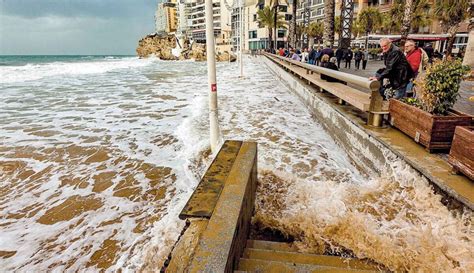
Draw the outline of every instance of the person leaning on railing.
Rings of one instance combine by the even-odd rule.
[[[385,68],[378,70],[375,76],[368,79],[373,80],[377,80],[381,82],[381,87],[379,91],[381,95],[384,99],[387,99],[385,92],[388,87],[383,85],[383,80],[388,79],[390,84],[390,88],[394,90],[394,98],[399,99],[404,97],[406,93],[406,88],[409,81],[413,76],[413,72],[405,56],[401,50],[397,47],[387,38],[382,38],[379,43],[382,49]]]
[[[338,71],[338,68],[335,62],[338,60],[334,57],[330,58],[329,55],[326,54],[322,56],[321,61],[321,67]],[[328,76],[324,74],[321,74],[320,76],[322,80],[325,80],[329,82],[338,82],[340,81],[332,77]],[[333,61],[329,61],[332,59],[333,59]]]

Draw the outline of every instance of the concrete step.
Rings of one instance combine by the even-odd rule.
[[[341,273],[370,272],[378,272],[376,271],[371,271],[356,269],[349,269],[337,267],[330,267],[318,265],[310,264],[303,264],[291,262],[273,261],[258,259],[253,259],[241,258],[239,262],[239,266],[238,270],[246,272],[271,273],[303,273],[322,272]]]
[[[356,259],[343,258],[336,256],[332,256],[309,254],[286,251],[280,251],[263,249],[247,248],[244,251],[242,258],[258,260],[262,260],[284,262],[302,264],[317,265],[327,267],[334,267],[350,269],[373,270],[379,270],[379,267],[375,264]]]
[[[297,247],[292,244],[293,243],[277,242],[270,241],[254,240],[247,240],[247,243],[246,248],[261,249],[269,250],[282,251],[296,252],[298,251]]]

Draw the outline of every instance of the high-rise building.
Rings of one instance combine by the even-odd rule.
[[[177,28],[177,12],[175,0],[169,0],[169,2],[159,3],[157,9],[155,13],[155,21],[156,33],[161,34],[165,34],[174,33]]]

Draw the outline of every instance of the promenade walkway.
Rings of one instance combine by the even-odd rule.
[[[474,101],[469,101],[469,97],[474,96],[474,81],[463,81],[461,84],[460,97],[454,107],[457,110],[474,116]],[[359,69],[359,70],[355,69],[354,61],[351,65],[351,69],[345,69],[342,61],[341,66],[340,71],[364,77],[369,77],[374,75],[376,70],[380,68],[384,67],[383,61],[374,61],[370,60],[367,65],[366,70]]]

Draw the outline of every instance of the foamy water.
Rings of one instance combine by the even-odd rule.
[[[208,143],[207,82],[205,63],[184,62],[169,62],[124,58],[91,62],[35,64],[31,67],[0,67],[2,75],[0,109],[0,210],[0,268],[22,272],[41,271],[94,271],[101,267],[111,272],[121,268],[129,272],[141,270],[153,271],[162,264],[181,231],[183,224],[177,216],[206,167]],[[395,270],[430,271],[431,267],[468,272],[473,266],[472,232],[471,214],[453,215],[439,201],[440,197],[433,194],[427,183],[395,161],[385,177],[367,177],[355,168],[345,154],[314,119],[304,105],[276,80],[260,61],[248,57],[245,68],[245,81],[238,79],[237,64],[218,63],[219,111],[221,130],[225,138],[258,141],[260,169],[260,184],[256,220],[261,224],[275,227],[299,240],[302,249],[313,249],[325,244],[352,249],[357,256],[371,258]],[[438,255],[442,256],[437,262],[431,259]]]

